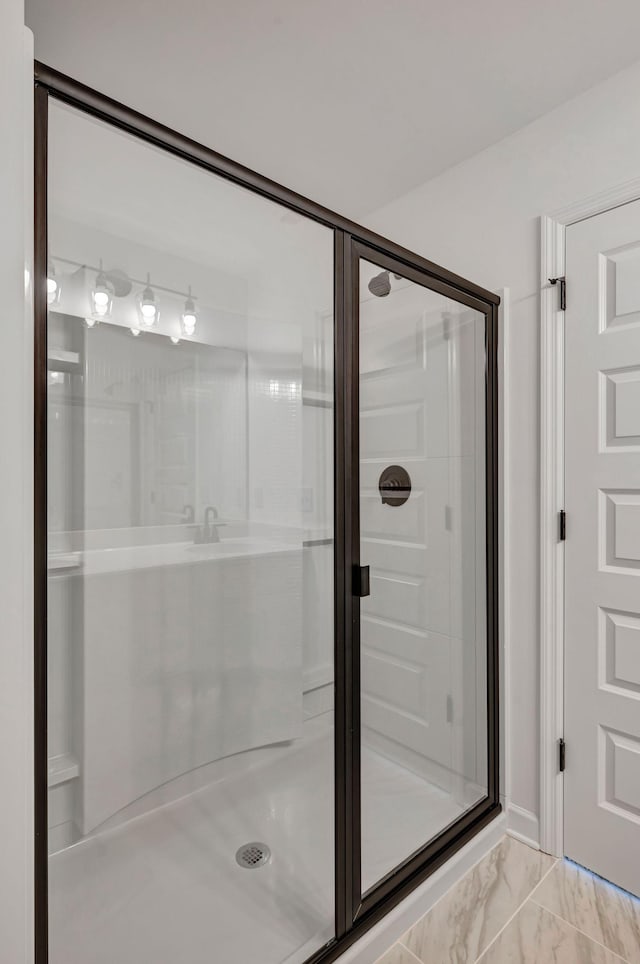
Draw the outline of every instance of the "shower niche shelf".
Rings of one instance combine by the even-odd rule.
[[[57,348],[50,348],[48,351],[48,369],[51,371],[62,371],[71,372],[78,371],[81,367],[81,358],[78,352]]]
[[[65,753],[49,758],[48,763],[48,787],[51,788],[63,783],[68,782],[78,777],[80,772],[79,762],[71,753]]]
[[[82,566],[82,554],[79,552],[65,552],[61,553],[50,553],[48,557],[48,571],[52,572],[56,571],[77,569]]]
[[[331,396],[326,393],[308,390],[302,392],[302,402],[303,406],[315,407],[332,409],[333,407]]]

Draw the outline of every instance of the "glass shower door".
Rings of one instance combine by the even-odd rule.
[[[358,280],[360,565],[367,568],[370,584],[360,603],[361,825],[361,893],[368,892],[488,796],[485,385],[485,312],[470,298],[463,301],[459,292],[362,247],[355,268]]]

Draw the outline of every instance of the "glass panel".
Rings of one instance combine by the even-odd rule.
[[[485,315],[365,260],[360,261],[360,497],[361,563],[370,566],[370,596],[361,600],[362,751],[362,887],[365,892],[487,794],[485,496]]]
[[[49,154],[49,733],[50,964],[106,964],[303,961],[333,936],[333,371],[333,234],[318,224],[74,110],[51,103]]]

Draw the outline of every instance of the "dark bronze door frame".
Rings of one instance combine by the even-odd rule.
[[[35,956],[36,964],[48,964],[47,747],[47,186],[48,101],[51,96],[333,229],[334,237],[334,334],[335,364],[334,405],[335,557],[335,890],[336,936],[309,959],[308,964],[329,964],[499,813],[498,547],[497,378],[498,296],[146,117],[39,63],[35,66],[35,240],[34,263],[35,354],[34,484],[35,564]],[[457,821],[393,871],[364,896],[360,891],[360,601],[353,575],[360,562],[359,534],[358,261],[361,257],[474,308],[485,315],[486,377],[487,675],[488,795]]]

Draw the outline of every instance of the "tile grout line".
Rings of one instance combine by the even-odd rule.
[[[410,955],[411,958],[417,962],[417,964],[422,964],[419,958],[407,947],[403,944],[401,938],[396,942],[396,946],[399,946]]]
[[[590,941],[599,946],[625,964],[629,964],[628,960],[607,946],[597,939],[588,934],[571,922],[565,919],[562,915],[539,903],[530,896],[529,900],[543,911],[547,912],[557,919],[582,935]]]
[[[561,862],[562,858],[556,857],[552,866],[543,876],[533,888],[527,898],[527,900],[530,900],[538,889],[539,889],[544,881],[549,875]]]
[[[535,891],[542,883],[558,864],[559,858],[554,858],[553,863],[527,895],[524,899],[518,906],[514,912],[500,929],[478,957],[476,959],[475,964],[479,964],[482,959],[504,931],[522,909]]]
[[[486,859],[496,848],[502,844],[508,835],[506,830],[502,837],[485,853],[476,860],[461,877],[454,881],[450,887],[442,893],[435,902],[415,923],[408,927],[396,943],[402,943],[403,939],[429,915],[450,893]],[[424,964],[418,957],[419,964]],[[401,945],[407,949],[406,944]],[[410,951],[415,957],[415,953]]]

